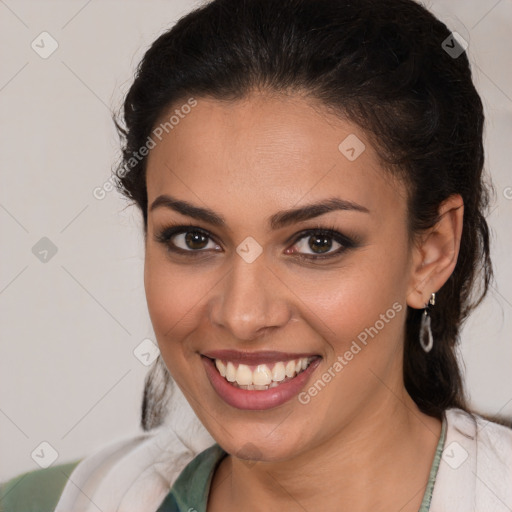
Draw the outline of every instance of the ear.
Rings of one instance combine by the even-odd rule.
[[[411,307],[417,309],[423,309],[429,301],[431,294],[437,292],[446,282],[455,268],[459,252],[463,223],[464,204],[461,195],[455,194],[446,199],[439,207],[440,219],[437,224],[417,237],[412,248],[412,261],[410,281],[407,298],[407,304]]]

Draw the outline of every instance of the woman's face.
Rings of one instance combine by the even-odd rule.
[[[414,285],[411,272],[412,253],[408,243],[405,187],[382,170],[376,152],[361,129],[328,113],[322,107],[297,96],[273,96],[255,93],[243,101],[229,102],[200,98],[161,139],[149,153],[147,165],[148,215],[145,267],[145,286],[151,319],[164,362],[203,424],[224,449],[241,457],[277,461],[304,453],[397,406],[404,395],[402,379],[402,351],[407,297]],[[172,233],[169,226],[187,226]]]

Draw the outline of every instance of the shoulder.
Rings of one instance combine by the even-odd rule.
[[[36,470],[24,473],[17,476],[6,482],[0,484],[0,512],[52,512],[54,509],[64,488],[69,476],[80,461],[78,460],[68,463],[54,466],[44,469]]]
[[[120,440],[104,446],[80,462],[73,472],[58,501],[55,512],[68,512],[72,510],[89,510],[90,503],[94,503],[97,510],[122,510],[126,512],[139,512],[143,510],[156,510],[168,494],[172,485],[182,470],[198,453],[212,444],[208,432],[204,431],[206,435],[198,435],[191,445],[185,445],[182,439],[169,425],[163,425],[157,429]],[[86,495],[80,490],[87,489]]]
[[[228,454],[216,443],[206,449],[190,461],[175,481],[170,491],[157,512],[172,512],[182,510],[205,510],[213,475],[215,469],[220,462]]]
[[[474,447],[478,450],[480,457],[484,456],[490,460],[493,459],[496,463],[500,463],[512,470],[512,428],[492,421],[480,415],[463,411],[459,409],[450,409],[446,411],[447,422],[450,426],[459,433],[474,440]]]
[[[486,419],[479,415],[454,408],[446,410],[447,432],[432,498],[431,511],[436,512],[444,510],[449,506],[451,512],[474,510],[510,511],[512,507],[512,488],[509,484],[512,480],[512,429]]]

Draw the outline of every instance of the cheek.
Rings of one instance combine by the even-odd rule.
[[[310,320],[329,343],[336,356],[345,352],[354,340],[365,342],[377,336],[380,341],[372,351],[380,357],[385,351],[390,352],[396,349],[396,344],[401,338],[403,319],[401,312],[405,311],[405,295],[407,287],[406,273],[407,257],[406,248],[397,243],[395,248],[386,252],[387,246],[383,245],[383,249],[378,251],[374,249],[359,253],[356,261],[336,273],[315,279],[315,286],[308,285],[307,280],[303,282],[303,302],[308,304],[314,313]]]
[[[146,252],[144,271],[144,283],[148,309],[158,343],[162,351],[166,351],[173,340],[182,339],[187,331],[187,325],[190,326],[192,317],[197,314],[197,309],[207,287],[202,282],[185,271],[171,266],[162,253],[157,249],[150,248]]]

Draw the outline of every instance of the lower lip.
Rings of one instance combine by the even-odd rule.
[[[316,359],[303,371],[291,380],[267,390],[246,390],[238,388],[232,385],[218,372],[213,361],[207,357],[201,356],[208,379],[219,396],[227,403],[235,408],[247,410],[264,410],[276,407],[286,402],[298,394],[305,385],[313,372],[321,361],[320,357]]]

